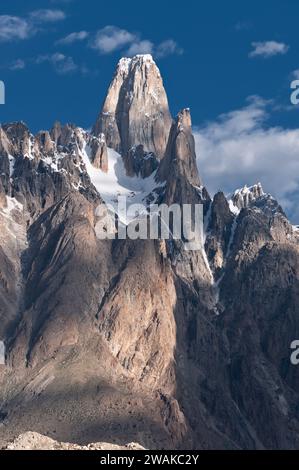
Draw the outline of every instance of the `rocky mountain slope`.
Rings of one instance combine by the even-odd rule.
[[[295,448],[299,445],[298,374],[290,362],[290,343],[298,336],[299,258],[298,232],[289,222],[279,204],[258,185],[236,191],[229,200],[220,192],[211,198],[198,173],[189,109],[183,110],[172,120],[159,70],[149,55],[121,60],[96,123],[91,134],[73,125],[60,126],[57,122],[50,132],[42,131],[34,137],[24,123],[1,124],[0,136],[0,337],[6,344],[6,366],[0,366],[0,442],[2,447],[27,430],[37,432],[61,442],[71,442],[82,445],[100,441],[123,445],[132,440],[147,448],[247,449]],[[129,205],[136,202],[195,203],[204,204],[205,249],[186,251],[178,240],[100,240],[96,232],[98,207],[114,204],[118,194],[127,196]]]

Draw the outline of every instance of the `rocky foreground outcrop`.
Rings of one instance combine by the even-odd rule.
[[[82,447],[94,442],[112,442],[122,446],[131,441],[150,449],[174,448],[219,449],[294,449],[299,447],[299,375],[289,359],[291,342],[299,335],[299,231],[291,225],[278,202],[259,185],[239,190],[229,199],[221,191],[211,198],[198,173],[189,109],[185,109],[172,121],[159,71],[150,56],[138,56],[120,62],[102,111],[91,134],[72,125],[55,125],[50,132],[44,131],[33,136],[24,123],[5,124],[0,129],[0,335],[6,346],[6,366],[0,366],[0,443],[3,448],[17,436],[31,430],[61,442],[75,442]],[[204,213],[204,246],[194,251],[186,251],[181,240],[100,240],[96,233],[97,220],[96,207],[106,208],[102,195],[107,189],[106,176],[111,178],[111,168],[119,177],[125,164],[127,173],[124,177],[127,192],[130,181],[152,185],[141,201],[186,204],[202,203]],[[110,147],[122,154],[109,166],[115,153]],[[136,195],[133,189],[127,199]]]
[[[30,450],[65,451],[87,451],[110,450],[115,451],[128,450],[132,451],[137,450],[144,450],[143,447],[136,443],[130,443],[124,446],[119,446],[114,444],[108,443],[95,443],[89,444],[85,446],[80,446],[75,444],[58,442],[48,437],[32,432],[27,432],[17,438],[4,449],[9,451],[14,450],[20,451],[21,450]]]

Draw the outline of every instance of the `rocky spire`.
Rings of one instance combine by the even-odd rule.
[[[12,155],[16,157],[20,155],[29,155],[31,151],[31,138],[30,133],[28,128],[25,123],[21,122],[15,122],[1,125],[6,136],[5,141],[10,143],[9,148]]]
[[[0,153],[3,158],[3,156],[7,156],[10,154],[11,148],[10,150],[11,145],[7,136],[3,128],[0,125]]]
[[[117,67],[115,75],[111,84],[101,112],[92,132],[97,136],[102,133],[106,136],[107,145],[119,152],[125,157],[130,154],[130,158],[135,158],[131,151],[138,147],[139,154],[141,145],[145,154],[152,154],[159,160],[164,156],[172,120],[169,110],[167,97],[159,70],[155,63],[150,55],[137,55],[131,59],[127,58],[121,59]]]
[[[206,194],[200,194],[203,199],[209,198],[205,190],[202,186],[201,180],[198,171],[196,161],[195,142],[193,137],[190,110],[187,108],[179,112],[175,121],[172,126],[170,133],[165,156],[160,165],[157,176],[158,180],[167,182],[166,191],[166,199],[168,203],[177,202],[190,202],[190,197],[193,201],[194,193],[198,193],[204,190]]]
[[[192,132],[192,127],[190,110],[187,108],[179,112],[175,121],[172,126],[169,138],[165,157],[161,165],[159,173],[161,180],[165,180],[168,178],[170,170],[179,169],[181,174],[185,176],[191,183],[197,186],[201,186],[201,183],[196,163],[195,141]]]
[[[233,203],[239,210],[250,205],[253,202],[264,195],[265,194],[262,187],[261,183],[258,183],[250,187],[245,186],[242,188],[235,191],[232,197],[232,201]]]

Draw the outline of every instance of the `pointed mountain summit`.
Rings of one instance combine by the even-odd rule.
[[[199,174],[196,161],[196,154],[194,137],[192,133],[192,126],[190,110],[187,108],[180,111],[172,125],[166,150],[165,155],[159,167],[157,175],[158,181],[167,181],[165,196],[166,203],[188,203],[195,202],[199,198],[203,200],[209,200],[209,196],[206,190],[203,186]]]
[[[160,72],[151,55],[137,55],[131,59],[123,58],[119,61],[116,71],[97,121],[92,132],[97,136],[105,134],[107,145],[123,155],[125,160],[128,174],[136,174],[141,173],[144,177],[156,169],[158,161],[163,157],[165,152],[172,120],[169,110],[167,97]],[[144,174],[142,166],[145,155],[147,160],[152,160],[151,165],[147,165],[147,169]]]
[[[192,131],[192,126],[190,110],[187,107],[179,112],[171,128],[167,147],[165,157],[161,163],[159,171],[159,176],[162,181],[170,177],[170,172],[177,171],[193,184],[197,186],[201,186],[201,181],[198,172],[196,161],[195,143]]]

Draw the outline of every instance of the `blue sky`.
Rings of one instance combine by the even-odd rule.
[[[187,1],[183,2],[154,0],[144,5],[137,1],[51,0],[1,0],[0,13],[0,79],[6,84],[6,106],[0,106],[0,122],[24,120],[33,132],[51,127],[54,121],[71,122],[86,128],[92,127],[119,57],[139,52],[152,52],[163,75],[173,116],[183,107],[191,108],[202,172],[214,190],[232,191],[236,185],[251,184],[259,180],[282,201],[288,213],[299,220],[296,195],[299,191],[297,160],[297,141],[299,108],[290,104],[290,81],[299,75],[299,47],[298,32],[299,2],[295,0],[238,1],[234,0]],[[286,165],[290,158],[291,175],[285,170],[283,188],[277,188],[277,164]]]

